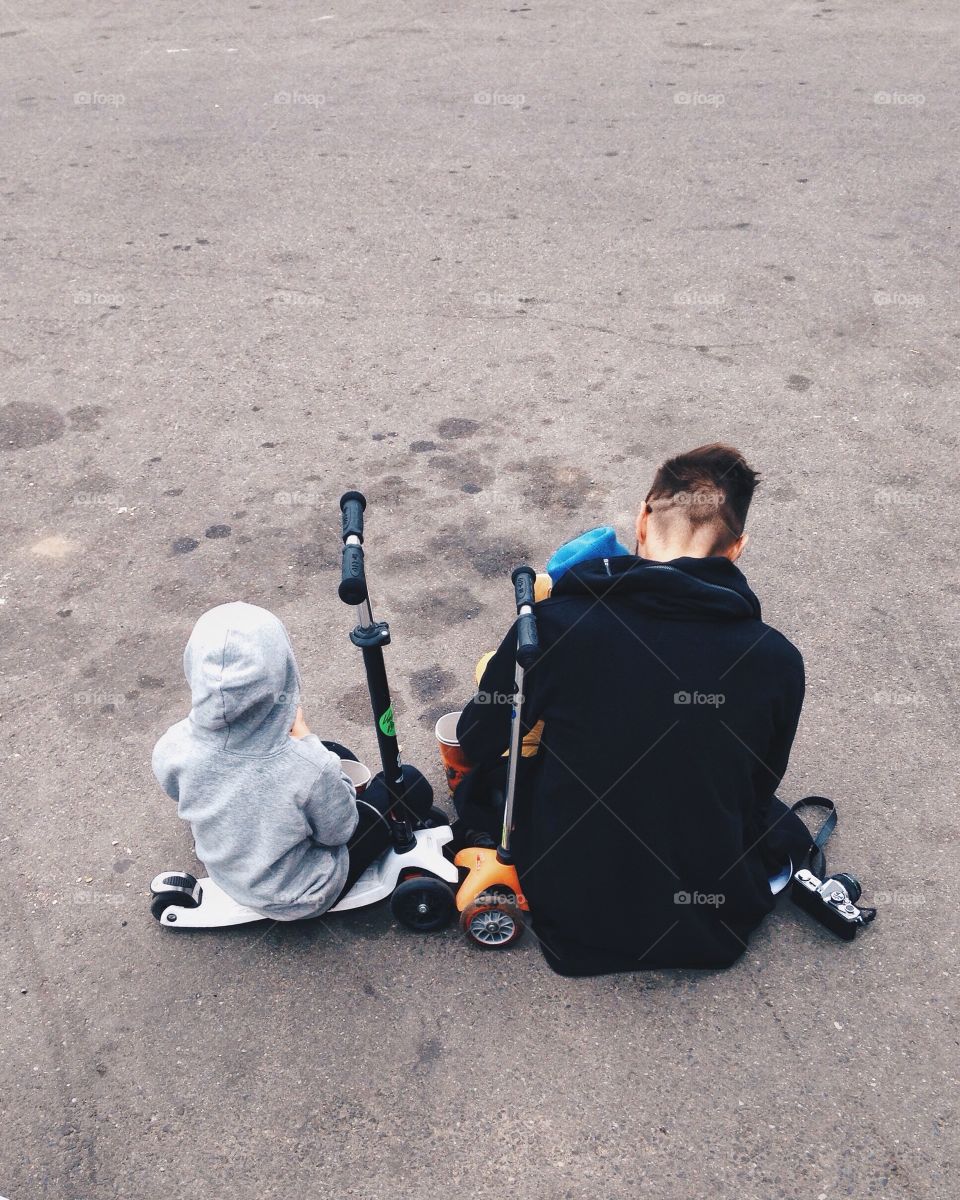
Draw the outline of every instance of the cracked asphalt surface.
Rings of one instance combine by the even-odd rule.
[[[957,1187],[956,477],[958,373],[956,195],[958,15],[953,4],[815,0],[491,5],[397,0],[347,5],[10,1],[0,11],[4,127],[0,587],[3,758],[2,1117],[0,1192],[12,1200],[126,1200],[156,1193],[252,1200],[305,1197],[728,1200],[952,1197]],[[476,953],[454,931],[417,939],[378,908],[307,924],[176,937],[149,918],[146,885],[161,867],[195,867],[189,837],[149,772],[153,741],[187,709],[179,658],[193,620],[208,605],[239,597],[274,608],[289,627],[305,675],[307,721],[371,758],[376,750],[348,611],[337,601],[337,496],[348,486],[368,493],[369,569],[375,609],[394,629],[388,660],[405,754],[442,787],[432,722],[469,694],[474,661],[507,627],[510,568],[605,520],[625,534],[654,469],[667,454],[718,438],[734,441],[763,472],[744,567],[769,619],[804,650],[808,701],[782,795],[833,794],[842,813],[829,861],[858,872],[882,911],[868,934],[846,946],[784,901],[734,969],[567,980],[550,974],[530,937],[506,955]]]

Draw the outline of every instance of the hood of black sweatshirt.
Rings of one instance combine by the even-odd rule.
[[[632,556],[615,556],[586,561],[571,567],[554,586],[552,596],[558,598],[577,595],[619,598],[648,613],[676,620],[713,620],[761,619],[761,606],[741,571],[727,557],[715,556],[704,558],[683,557],[660,563]]]

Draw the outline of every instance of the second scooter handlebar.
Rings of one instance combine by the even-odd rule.
[[[539,654],[539,641],[536,617],[533,610],[534,598],[535,572],[530,566],[520,566],[514,570],[511,577],[514,586],[516,606],[518,614],[516,660],[524,670],[531,666]]]

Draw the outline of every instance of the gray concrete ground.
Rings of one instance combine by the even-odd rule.
[[[10,0],[0,17],[4,120],[0,452],[3,469],[3,1126],[0,1192],[14,1200],[139,1197],[586,1198],[948,1197],[956,1194],[956,545],[957,458],[956,11],[950,0],[794,2],[424,3],[53,3]],[[345,485],[368,491],[374,597],[395,631],[389,657],[406,754],[441,783],[430,732],[436,715],[461,703],[475,657],[498,638],[509,616],[508,568],[607,518],[625,531],[655,465],[667,453],[720,437],[737,442],[764,471],[745,568],[771,619],[803,648],[810,693],[783,794],[828,791],[843,807],[831,863],[854,868],[887,903],[870,933],[844,946],[785,903],[728,973],[661,972],[576,982],[551,975],[531,941],[503,956],[474,953],[455,933],[421,938],[399,931],[381,908],[307,925],[174,937],[150,920],[145,886],[160,867],[193,864],[189,838],[149,772],[153,741],[187,706],[179,656],[193,619],[211,603],[240,596],[280,612],[300,651],[311,723],[374,756],[360,668],[337,596],[336,498]]]

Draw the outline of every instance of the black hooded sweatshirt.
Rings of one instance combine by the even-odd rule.
[[[545,722],[537,758],[524,760],[513,849],[539,942],[551,967],[568,975],[661,967],[725,968],[739,957],[751,932],[773,905],[763,847],[773,797],[784,773],[802,707],[804,676],[801,654],[785,637],[761,621],[760,604],[737,567],[724,557],[688,558],[659,564],[630,556],[581,562],[561,578],[550,597],[536,606],[541,652],[525,679],[522,729]],[[457,732],[466,754],[477,763],[492,767],[509,743],[510,709],[503,696],[515,691],[515,626],[486,667],[477,695],[464,710]]]

